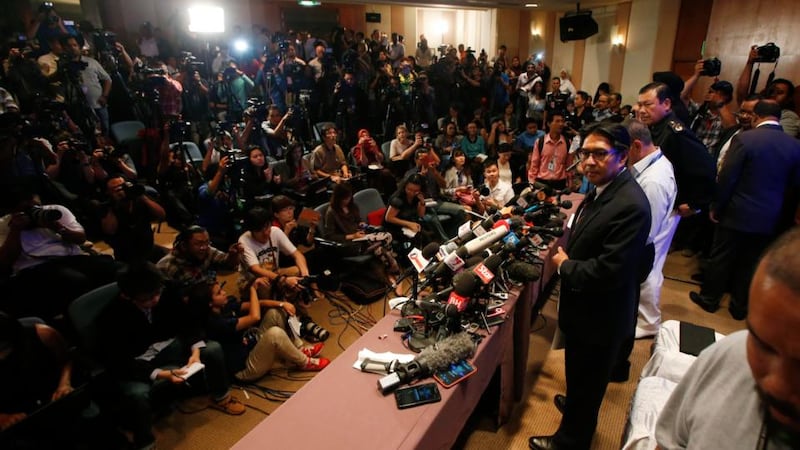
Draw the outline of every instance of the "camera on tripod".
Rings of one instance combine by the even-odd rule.
[[[756,49],[758,56],[754,60],[754,62],[775,62],[779,59],[780,55],[780,48],[772,42],[770,42],[764,45],[760,46],[759,45]]]
[[[116,34],[110,31],[99,30],[92,33],[93,44],[98,52],[117,52],[116,45]]]

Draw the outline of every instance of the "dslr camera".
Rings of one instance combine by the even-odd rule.
[[[128,198],[131,199],[137,198],[145,194],[145,187],[140,184],[135,184],[127,180],[122,186],[123,190]]]
[[[31,219],[31,228],[46,227],[60,219],[61,219],[62,215],[61,211],[54,209],[46,209],[39,205],[34,205],[23,213]]]
[[[756,48],[758,55],[754,61],[755,62],[775,62],[779,59],[780,55],[780,48],[772,42],[766,44]]]
[[[711,58],[703,61],[703,68],[699,75],[714,77],[719,75],[721,71],[721,61],[717,58]]]

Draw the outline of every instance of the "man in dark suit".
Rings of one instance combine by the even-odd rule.
[[[231,415],[238,415],[245,412],[245,406],[230,394],[225,361],[221,346],[215,341],[202,341],[201,318],[192,314],[182,301],[175,299],[161,301],[163,276],[152,262],[130,266],[119,273],[117,282],[120,289],[119,297],[111,301],[98,317],[98,339],[100,356],[107,366],[110,374],[119,387],[123,426],[132,432],[134,448],[146,448],[153,445],[151,399],[151,392],[155,384],[171,383],[177,385],[187,384],[188,375],[185,368],[195,363],[204,363],[203,374],[191,379],[192,383],[204,379],[212,398],[209,406]]]
[[[791,225],[792,216],[797,207],[800,188],[800,141],[784,134],[778,121],[782,111],[775,100],[760,100],[754,108],[755,128],[741,133],[734,138],[720,169],[716,199],[711,208],[710,217],[717,225],[711,252],[711,259],[700,294],[691,291],[690,299],[710,313],[718,309],[721,298],[731,281],[730,314],[739,321],[746,317],[748,302],[748,289],[758,258],[772,240]]]
[[[559,312],[559,325],[565,336],[565,359],[567,394],[561,423],[555,435],[530,437],[529,444],[532,449],[589,449],[595,431],[599,409],[622,343],[633,337],[637,312],[636,295],[639,289],[639,267],[645,259],[645,245],[651,222],[650,208],[646,196],[626,167],[630,138],[624,126],[617,124],[602,124],[590,130],[580,151],[585,177],[598,188],[589,194],[578,209],[566,249],[560,247],[552,259],[561,277],[561,294]]]

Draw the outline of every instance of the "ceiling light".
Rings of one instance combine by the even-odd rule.
[[[321,1],[317,0],[299,0],[297,5],[308,7],[319,6],[321,5]]]
[[[540,5],[537,3],[528,3],[524,5],[526,6],[524,7],[531,8],[536,8]]]

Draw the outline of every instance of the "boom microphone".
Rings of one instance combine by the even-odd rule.
[[[447,368],[452,364],[461,360],[469,358],[474,354],[475,346],[470,335],[464,331],[450,336],[435,344],[423,349],[415,359],[407,363],[397,365],[394,372],[378,380],[377,385],[382,394],[386,395],[396,389],[400,385],[418,379],[427,378],[436,372]]]

